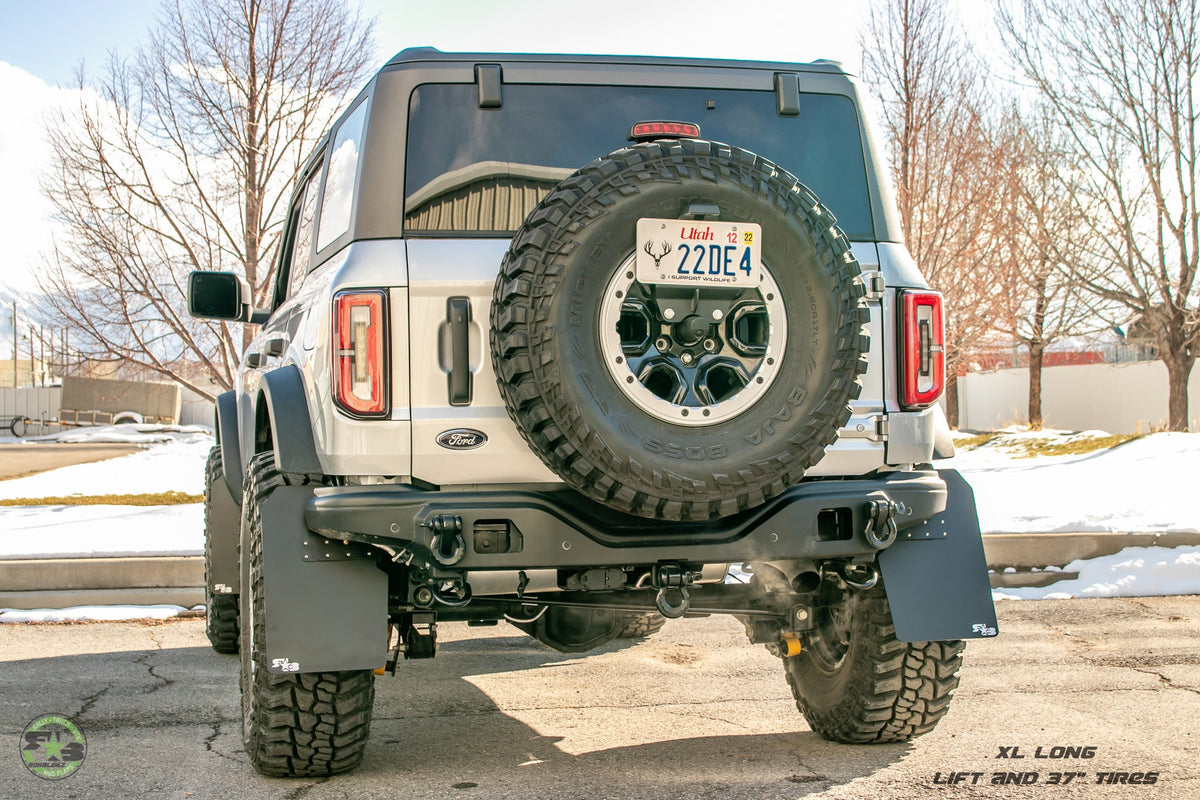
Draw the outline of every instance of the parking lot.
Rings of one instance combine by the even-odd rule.
[[[909,744],[855,747],[830,744],[811,734],[793,705],[777,659],[746,643],[737,622],[723,618],[676,621],[645,642],[610,645],[588,656],[559,655],[508,627],[482,629],[444,624],[438,659],[402,664],[396,676],[378,679],[373,729],[364,764],[356,773],[323,781],[266,779],[255,774],[240,749],[236,658],[210,651],[199,618],[150,624],[0,625],[0,740],[0,782],[5,797],[333,798],[337,797],[484,798],[736,798],[1093,797],[1200,798],[1200,596],[1000,603],[1001,637],[969,645],[960,691],[938,730]],[[53,785],[26,772],[17,755],[20,733],[29,720],[52,711],[74,718],[88,738],[87,758],[78,773]],[[997,773],[1018,784],[992,786]]]

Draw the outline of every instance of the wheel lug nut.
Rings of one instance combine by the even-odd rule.
[[[717,347],[717,343],[713,339],[709,338],[710,339],[705,339],[703,345],[705,350],[710,353],[715,351]]]
[[[693,357],[691,353],[685,352],[681,354],[680,358],[683,364],[690,365],[693,361]]]
[[[655,347],[660,351],[665,351],[669,349],[670,344],[665,337],[659,337],[655,342]]]
[[[662,310],[663,317],[667,320],[673,320],[676,315],[675,309],[669,307]]]
[[[712,318],[718,321],[722,319],[724,315],[721,309],[714,309],[712,312]]]

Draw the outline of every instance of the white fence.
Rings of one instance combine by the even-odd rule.
[[[1167,397],[1168,385],[1166,368],[1161,361],[1131,363],[1060,366],[1044,368],[1042,375],[1042,408],[1045,427],[1072,430],[1100,429],[1113,433],[1131,433],[1164,427],[1168,419]],[[959,380],[959,427],[965,429],[994,429],[1027,422],[1028,394],[1028,369],[1020,368],[968,374]],[[1200,431],[1200,367],[1191,373],[1189,384],[1189,430]]]
[[[215,404],[189,389],[184,387],[182,391],[180,418],[180,424],[187,425],[202,425],[213,428],[215,418],[214,414]]]
[[[0,388],[0,434],[6,434],[11,419],[16,416],[23,416],[33,420],[49,420],[58,418],[61,405],[61,387],[34,388]],[[214,418],[212,402],[185,388],[182,393],[180,424],[189,425],[197,424],[212,427]],[[59,431],[58,426],[48,426],[43,429],[31,426],[28,430],[29,436]]]
[[[0,421],[6,429],[14,416],[23,416],[32,419],[57,419],[61,404],[61,387],[45,387],[43,388],[0,388]]]

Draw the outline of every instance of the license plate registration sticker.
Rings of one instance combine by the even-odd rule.
[[[636,275],[638,282],[687,286],[758,287],[761,279],[761,226],[755,223],[642,218],[637,221]]]

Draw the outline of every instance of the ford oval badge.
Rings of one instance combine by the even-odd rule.
[[[469,450],[479,448],[488,442],[487,436],[483,432],[472,429],[454,429],[443,432],[436,437],[436,443],[445,448],[455,450]]]

